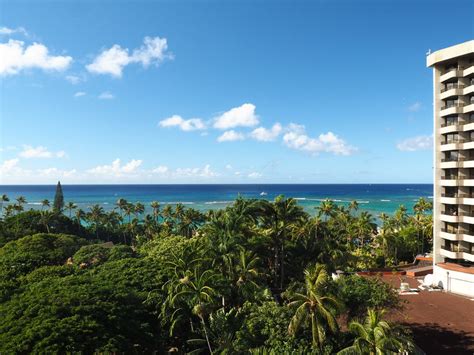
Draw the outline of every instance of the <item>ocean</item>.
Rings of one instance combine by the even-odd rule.
[[[163,205],[181,203],[187,206],[203,211],[224,208],[240,195],[247,198],[263,198],[272,200],[280,194],[297,199],[299,203],[308,213],[315,214],[315,209],[324,199],[329,198],[339,204],[348,206],[351,201],[356,200],[359,204],[359,211],[368,211],[375,215],[382,213],[393,214],[398,207],[403,204],[411,212],[414,205],[418,198],[423,197],[431,201],[433,193],[433,184],[241,184],[237,185],[225,184],[190,185],[63,185],[64,198],[66,202],[72,201],[80,208],[86,210],[93,204],[100,204],[106,211],[113,209],[117,199],[123,198],[130,202],[140,202],[145,204],[147,211],[151,211],[149,204],[153,201],[158,201]],[[0,185],[0,194],[7,194],[12,203],[17,196],[24,196],[28,202],[24,209],[34,208],[41,208],[41,200],[48,199],[53,202],[56,185]]]

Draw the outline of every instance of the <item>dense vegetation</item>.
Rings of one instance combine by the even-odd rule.
[[[382,224],[378,231],[374,217],[366,212],[359,212],[355,201],[347,209],[327,200],[318,207],[314,216],[309,215],[293,199],[280,196],[273,201],[238,199],[227,209],[203,213],[179,204],[175,206],[151,203],[151,214],[145,214],[145,205],[119,199],[114,210],[106,213],[98,204],[86,212],[76,208],[74,203],[56,203],[51,209],[46,199],[41,210],[24,212],[25,199],[20,197],[13,203],[2,205],[3,217],[0,221],[0,353],[59,352],[99,352],[146,353],[150,352],[271,354],[300,353],[326,354],[338,352],[363,354],[415,352],[414,346],[405,330],[383,320],[384,310],[400,307],[400,302],[394,290],[380,280],[349,274],[335,278],[330,276],[338,269],[347,272],[376,267],[393,267],[400,263],[412,262],[416,254],[431,250],[431,227],[430,204],[420,198],[411,217],[402,206],[393,217],[379,215]],[[8,196],[3,196],[1,201],[8,202]]]

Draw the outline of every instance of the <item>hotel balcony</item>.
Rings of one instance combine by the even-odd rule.
[[[449,70],[440,76],[439,80],[441,81],[439,82],[444,82],[451,79],[464,76],[463,69],[464,68],[458,67]]]
[[[457,104],[452,104],[440,107],[440,116],[443,117],[451,115],[459,114],[464,112],[462,108],[466,105],[463,103],[455,103]]]
[[[463,125],[459,123],[454,123],[450,124],[443,124],[441,125],[440,134],[444,134],[449,133],[462,131],[463,129]]]
[[[444,194],[441,194],[440,202],[444,204],[459,205],[465,205],[474,206],[474,195],[464,194],[448,194],[442,193]]]
[[[474,158],[460,158],[456,159],[441,159],[440,169],[459,168],[474,168]]]
[[[474,93],[474,84],[472,84],[468,86],[463,89],[463,94],[461,95],[469,95]]]
[[[474,65],[472,65],[468,67],[463,70],[462,76],[466,77],[472,74],[474,74]]]
[[[447,98],[456,96],[460,96],[464,94],[463,87],[464,89],[464,85],[455,83],[456,84],[450,84],[448,87],[441,89],[440,98],[442,100]]]
[[[474,255],[469,253],[469,252],[458,250],[455,248],[447,249],[443,245],[440,249],[440,254],[445,257],[453,259],[463,259],[465,260],[474,261]]]
[[[454,140],[446,142],[441,142],[440,152],[441,151],[445,151],[458,150],[463,149],[463,140],[459,139],[460,140]]]
[[[460,252],[456,252],[448,250],[441,248],[440,251],[440,255],[451,259],[461,259],[461,254]]]
[[[470,103],[466,105],[463,108],[463,112],[466,113],[470,113],[474,112],[474,103]]]
[[[464,231],[457,231],[447,230],[443,228],[442,230],[441,228],[440,236],[441,238],[453,241],[464,241],[472,243],[474,243],[474,232]]]
[[[447,214],[449,213],[442,211],[440,214],[440,220],[446,222],[454,223],[458,223],[460,218],[460,217],[451,213]]]

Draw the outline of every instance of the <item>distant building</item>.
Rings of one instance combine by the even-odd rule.
[[[434,219],[433,272],[435,283],[441,283],[446,291],[474,297],[474,39],[467,42],[433,52],[427,56],[427,66],[433,68],[434,95],[434,206],[433,215]]]

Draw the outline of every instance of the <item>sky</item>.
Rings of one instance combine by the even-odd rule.
[[[113,183],[432,183],[432,72],[426,65],[426,53],[474,39],[474,2],[456,0],[456,17],[445,14],[454,5],[449,1],[380,0],[376,1],[128,1],[0,1],[0,184],[52,184],[60,180],[64,184]]]

